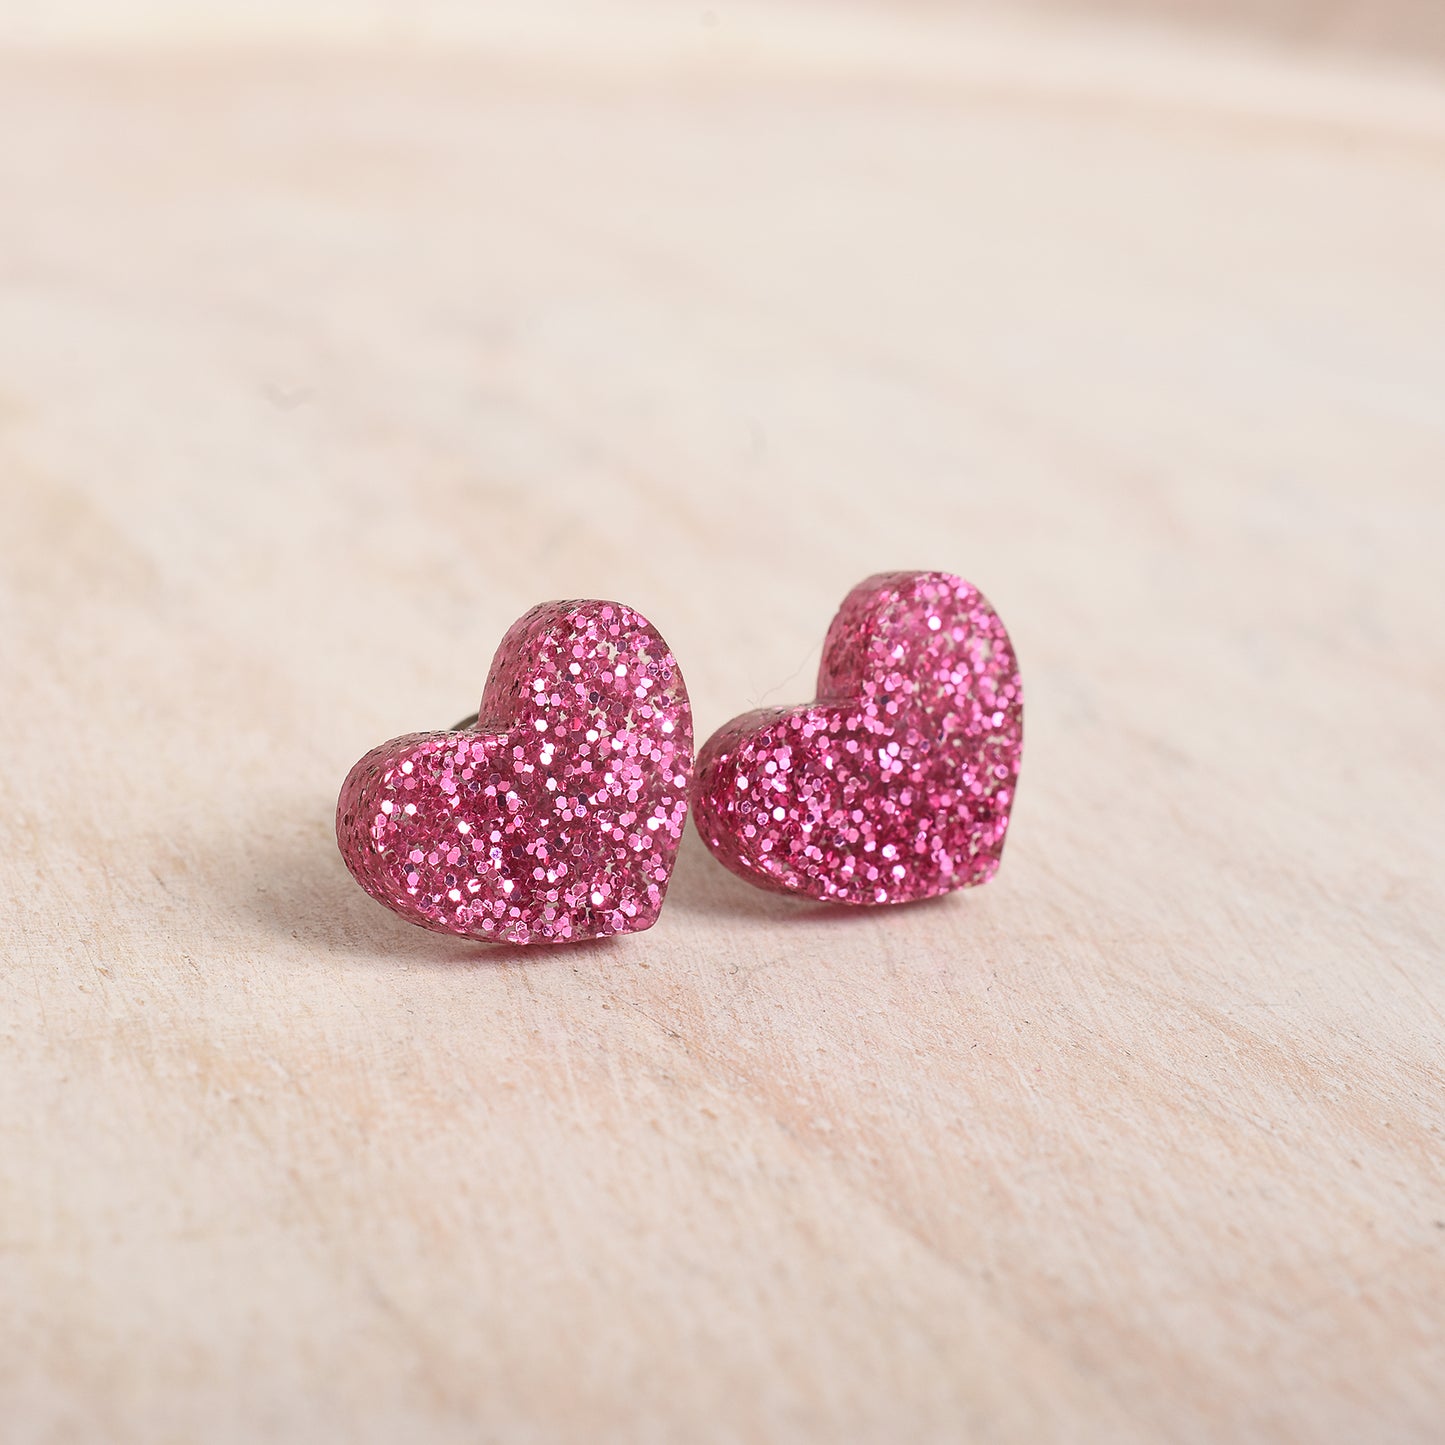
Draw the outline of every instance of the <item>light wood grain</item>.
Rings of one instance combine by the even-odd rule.
[[[1445,85],[1343,57],[1327,63],[1087,27],[797,5],[716,14],[551,10],[456,46],[294,37],[258,50],[117,42],[0,55],[0,937],[0,1435],[12,1442],[783,1441],[1435,1441],[1445,1429],[1445,744]],[[622,596],[659,624],[685,666],[701,734],[746,706],[807,696],[824,626],[854,580],[892,566],[952,567],[987,589],[1024,659],[1029,748],[1004,871],[977,893],[898,912],[834,914],[752,892],[688,843],[659,927],[607,946],[493,952],[409,930],[349,883],[330,836],[338,781],[371,743],[466,712],[504,626],[540,598]]]

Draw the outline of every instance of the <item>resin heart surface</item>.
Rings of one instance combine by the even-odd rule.
[[[337,814],[337,842],[350,871],[366,892],[407,920],[436,931],[517,944],[581,940],[647,929],[658,917],[685,822],[693,745],[690,707],[679,667],[657,631],[636,611],[612,601],[569,601],[535,607],[509,630],[494,658],[476,723],[468,729],[406,735],[372,750],[354,766],[341,789]]]
[[[936,571],[876,575],[852,590],[834,620],[823,648],[816,702],[795,708],[758,710],[732,720],[709,739],[699,754],[694,795],[696,825],[714,855],[729,869],[760,886],[846,904],[883,904],[913,901],[988,881],[999,868],[1022,752],[1022,697],[1017,663],[1004,624],[976,588],[956,577]]]

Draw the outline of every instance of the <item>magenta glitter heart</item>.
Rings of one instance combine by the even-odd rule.
[[[1017,661],[1002,622],[976,588],[956,577],[935,571],[875,575],[851,591],[831,625],[823,651],[816,702],[799,707],[753,711],[726,724],[706,742],[698,758],[694,803],[697,827],[714,855],[733,872],[763,887],[843,904],[886,904],[917,900],[986,882],[999,868],[1022,752],[1022,694]]]
[[[572,600],[534,607],[509,630],[494,658],[474,727],[408,735],[375,748],[352,767],[337,801],[337,841],[347,866],[365,891],[408,921],[436,931],[513,944],[572,941],[640,931],[657,921],[686,818],[693,745],[691,713],[681,672],[661,636],[640,614],[619,603]]]

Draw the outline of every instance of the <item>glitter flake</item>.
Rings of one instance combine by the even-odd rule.
[[[553,602],[533,609],[511,628],[496,653],[474,728],[401,737],[371,751],[356,764],[340,790],[336,837],[347,866],[366,892],[409,921],[439,932],[514,944],[571,941],[644,930],[657,921],[686,817],[692,758],[692,717],[681,673],[661,637],[641,615],[617,602]]]
[[[816,702],[801,707],[757,710],[727,723],[702,747],[693,804],[697,826],[714,855],[730,870],[761,886],[835,902],[865,905],[908,902],[987,882],[999,865],[1018,775],[1022,748],[1022,697],[1017,663],[1003,623],[978,591],[957,577],[935,572],[876,575],[853,590],[834,619],[823,650]]]

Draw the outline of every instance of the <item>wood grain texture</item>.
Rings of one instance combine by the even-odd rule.
[[[714,15],[554,9],[463,45],[81,46],[0,55],[0,938],[0,1431],[8,1442],[943,1441],[1434,1441],[1445,1428],[1445,733],[1445,86],[1343,58],[1327,64],[1106,30],[797,4]],[[658,623],[686,668],[701,735],[746,706],[807,696],[824,627],[847,587],[876,568],[955,568],[997,603],[1023,658],[1029,725],[1021,797],[1001,877],[976,894],[889,913],[833,913],[752,892],[688,843],[658,928],[605,946],[493,951],[412,931],[350,884],[330,839],[336,787],[368,745],[466,712],[504,626],[540,598],[622,596]]]

